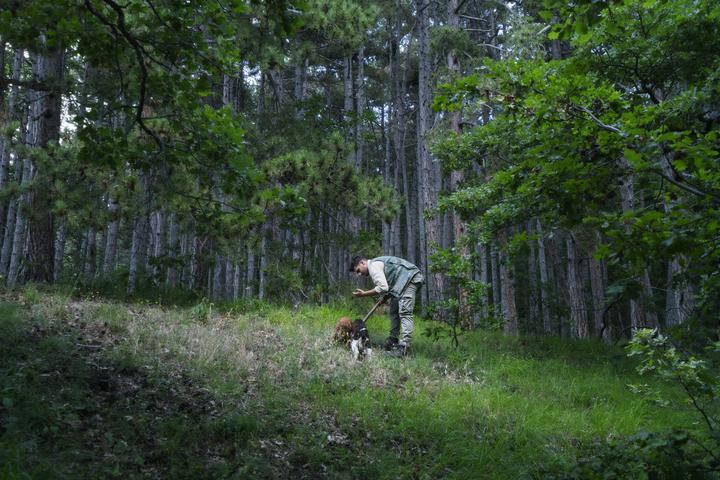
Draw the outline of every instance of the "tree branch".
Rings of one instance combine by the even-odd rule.
[[[597,124],[603,129],[614,133],[618,134],[624,138],[628,136],[625,132],[614,126],[606,124],[597,117],[588,109],[584,107],[577,105],[572,105],[571,109],[572,108],[585,113]]]
[[[136,110],[135,119],[142,130],[151,136],[161,151],[164,150],[164,145],[160,138],[144,123],[143,112],[146,100],[146,91],[148,74],[145,59],[146,55],[142,46],[135,37],[128,32],[122,7],[112,0],[100,0],[116,12],[117,16],[117,24],[112,22],[92,5],[91,0],[85,0],[85,4],[89,11],[102,23],[109,27],[113,32],[116,37],[122,36],[132,48],[134,50],[140,71],[139,101]]]

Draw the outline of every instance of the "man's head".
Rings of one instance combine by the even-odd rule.
[[[369,274],[368,269],[368,262],[367,258],[360,256],[355,256],[351,261],[350,267],[350,271],[355,273],[358,275],[362,275],[366,276]]]

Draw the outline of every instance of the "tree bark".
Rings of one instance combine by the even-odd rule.
[[[548,269],[546,255],[546,249],[544,235],[540,219],[536,220],[538,240],[538,262],[540,281],[540,295],[543,320],[543,330],[545,334],[552,334],[554,330],[551,320],[550,310],[549,291],[550,285],[548,273]]]
[[[64,220],[59,223],[55,244],[54,260],[55,264],[53,270],[53,280],[56,284],[62,277],[62,274],[64,262],[66,239],[66,232],[67,228],[66,221]]]
[[[606,282],[604,260],[598,260],[591,256],[589,260],[589,266],[593,308],[593,317],[594,335],[605,342],[610,344],[611,338],[610,323],[605,321],[605,310],[604,295]],[[601,240],[599,233],[596,236],[598,246]]]
[[[567,274],[568,288],[570,303],[570,318],[572,329],[572,334],[577,338],[589,338],[589,326],[586,306],[584,298],[584,290],[580,271],[580,262],[577,245],[574,235],[571,231],[566,239],[567,257]]]
[[[60,85],[63,79],[64,59],[63,49],[58,46],[48,48],[44,34],[41,38],[44,50],[33,55],[33,80],[44,84],[56,86],[54,91],[36,91],[32,98],[28,128],[28,145],[37,148],[47,148],[49,143],[58,140],[60,131],[61,103]],[[49,189],[33,189],[30,193],[28,203],[33,214],[28,217],[28,243],[27,280],[50,283],[53,279],[55,233]],[[43,165],[33,165],[35,183],[41,184],[46,175]]]
[[[108,276],[114,271],[116,262],[119,231],[119,220],[118,216],[120,207],[118,202],[112,195],[109,200],[108,209],[110,220],[108,224],[106,238],[102,272],[104,276]]]
[[[20,197],[17,202],[16,213],[16,218],[14,224],[13,238],[11,243],[12,247],[9,263],[7,278],[7,285],[11,290],[18,283],[20,267],[26,245],[25,241],[27,232],[25,213],[28,203],[29,192],[25,191]],[[20,184],[25,185],[30,182],[32,165],[30,159],[26,159],[21,163],[23,165]]]
[[[494,315],[497,316],[502,314],[500,278],[499,267],[499,258],[497,245],[494,241],[491,246],[490,260],[491,262],[492,297],[493,311]]]
[[[418,217],[420,248],[419,268],[426,272],[428,281],[422,290],[422,298],[424,306],[429,301],[437,301],[444,290],[443,277],[439,272],[429,272],[429,256],[435,245],[441,245],[440,220],[435,211],[440,179],[437,165],[432,162],[426,136],[431,128],[431,111],[430,107],[431,97],[430,87],[431,61],[429,26],[429,14],[425,0],[416,0],[418,48],[418,86],[417,125],[417,146],[418,196],[420,200],[418,204]],[[433,216],[426,220],[425,215],[426,210],[433,212]]]
[[[94,228],[90,227],[85,231],[86,239],[86,253],[84,261],[84,276],[87,283],[91,283],[94,279],[96,270],[97,256],[97,251],[96,232]]]
[[[177,267],[178,255],[179,221],[178,223],[176,213],[171,213],[168,220],[169,228],[167,242],[167,250],[170,261],[168,268],[167,267],[166,283],[169,288],[176,288],[178,281],[178,271]]]
[[[540,299],[538,293],[537,268],[537,260],[536,243],[533,238],[535,234],[534,225],[536,221],[528,220],[526,224],[526,228],[528,237],[529,248],[528,263],[528,290],[527,295],[528,317],[528,321],[535,331],[538,322],[539,314],[539,307]]]
[[[503,332],[507,335],[519,335],[517,311],[512,270],[513,272],[512,260],[507,252],[508,240],[508,233],[504,230],[499,233],[498,238],[501,248],[499,263],[499,273],[501,288],[501,299],[503,319]]]

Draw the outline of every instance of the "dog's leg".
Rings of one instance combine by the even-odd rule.
[[[360,354],[360,340],[351,340],[351,349],[353,353],[353,358],[358,361]]]

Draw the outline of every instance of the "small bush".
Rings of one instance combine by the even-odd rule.
[[[653,479],[657,480],[708,479],[717,478],[720,471],[720,464],[717,459],[712,457],[706,447],[686,431],[679,429],[663,432],[652,432],[642,431],[632,436],[613,440],[594,442],[582,448],[580,454],[573,462],[541,468],[534,477],[550,480],[613,479]]]

